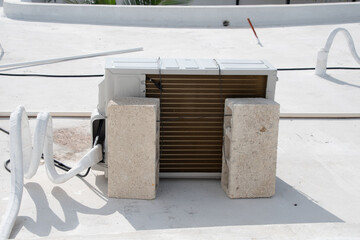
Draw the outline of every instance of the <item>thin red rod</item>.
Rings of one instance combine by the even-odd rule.
[[[258,37],[254,28],[249,18],[247,18],[247,19],[249,23],[251,28],[252,28],[253,32],[257,39]]]

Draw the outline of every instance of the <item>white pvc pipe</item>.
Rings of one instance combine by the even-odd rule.
[[[22,129],[21,124],[17,124],[22,122],[22,115],[19,108],[11,115],[10,122],[10,159],[12,159],[11,168],[11,185],[10,196],[7,208],[2,220],[0,227],[0,239],[8,239],[18,214],[21,202],[23,190],[23,166],[22,157],[23,159],[22,150],[22,142],[18,143],[17,140],[22,138],[23,133]]]
[[[101,52],[97,53],[80,55],[68,57],[50,59],[34,61],[25,62],[17,63],[10,64],[0,65],[0,68],[6,68],[24,66],[36,65],[54,63],[80,59],[96,57],[103,56],[111,55],[128,53],[132,52],[143,51],[142,47],[138,48],[136,48],[120,50],[113,51]]]
[[[11,170],[11,189],[9,203],[0,227],[0,239],[7,239],[10,235],[12,229],[20,207],[23,190],[23,178],[30,178],[34,176],[38,168],[42,153],[44,152],[45,165],[47,174],[51,181],[58,184],[65,182],[79,173],[88,168],[93,166],[102,160],[102,149],[101,145],[96,145],[73,167],[67,172],[63,174],[58,174],[54,166],[53,153],[53,144],[52,121],[51,117],[49,113],[40,113],[37,118],[36,127],[33,144],[31,141],[31,137],[28,119],[24,107],[20,106],[11,114],[10,121],[10,148]]]
[[[354,42],[349,31],[344,28],[337,28],[331,32],[328,38],[324,48],[323,48],[318,52],[315,73],[320,76],[324,76],[326,74],[327,66],[328,55],[334,39],[337,34],[337,33],[342,32],[346,38],[348,45],[350,51],[352,55],[356,62],[360,64],[360,58],[356,51],[355,47]]]
[[[50,112],[50,115],[53,117],[68,117],[85,118],[90,118],[92,113],[90,112]],[[10,117],[11,113],[12,112],[0,112],[0,117]],[[38,117],[36,116],[40,113],[38,112],[27,112],[27,116],[30,117]]]

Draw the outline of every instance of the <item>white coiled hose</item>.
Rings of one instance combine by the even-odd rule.
[[[45,165],[47,174],[50,180],[55,184],[63,183],[88,168],[93,166],[102,160],[102,148],[100,144],[95,146],[73,167],[67,172],[63,174],[58,174],[54,166],[53,153],[53,144],[52,121],[51,117],[49,113],[38,113],[36,127],[32,144],[28,119],[24,107],[20,106],[11,114],[10,121],[10,148],[11,170],[11,189],[9,201],[7,209],[3,217],[0,227],[0,239],[8,239],[18,214],[21,202],[23,190],[24,178],[30,179],[35,175],[38,168],[42,153],[44,154]]]
[[[334,39],[337,34],[337,33],[342,32],[346,38],[349,49],[352,55],[356,62],[360,64],[360,58],[356,51],[353,39],[351,35],[347,29],[343,28],[335,28],[330,34],[328,38],[324,48],[323,48],[318,52],[315,73],[320,76],[324,76],[326,73],[327,67],[328,55]]]

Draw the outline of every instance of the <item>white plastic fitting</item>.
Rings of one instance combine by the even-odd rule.
[[[10,115],[10,148],[11,170],[11,191],[8,206],[2,220],[0,227],[0,239],[6,239],[9,237],[20,208],[23,190],[24,177],[29,179],[35,175],[38,168],[42,153],[44,153],[45,166],[48,177],[52,182],[57,184],[65,182],[84,170],[96,164],[102,160],[102,149],[101,145],[96,145],[73,167],[67,172],[63,174],[58,174],[54,166],[53,153],[53,141],[52,120],[49,113],[38,113],[33,142],[31,140],[31,136],[28,119],[24,107],[20,106]]]
[[[328,55],[334,39],[337,34],[337,33],[342,32],[346,38],[348,45],[350,51],[352,55],[356,62],[360,64],[360,58],[356,51],[355,47],[354,42],[351,35],[347,29],[343,28],[335,28],[330,34],[328,38],[324,48],[323,48],[318,52],[315,73],[320,76],[324,76],[326,74],[327,66]]]

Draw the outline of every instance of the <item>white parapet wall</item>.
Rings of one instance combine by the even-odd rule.
[[[360,21],[360,3],[346,3],[286,5],[267,5],[245,6],[134,6],[112,5],[92,5],[39,3],[23,2],[19,0],[4,0],[3,6],[5,15],[10,18],[21,20],[55,22],[108,25],[131,26],[168,27],[207,27],[214,28],[223,27],[223,22],[228,21],[230,27],[248,27],[247,18],[251,18],[252,22],[258,27],[285,26],[348,23]]]

